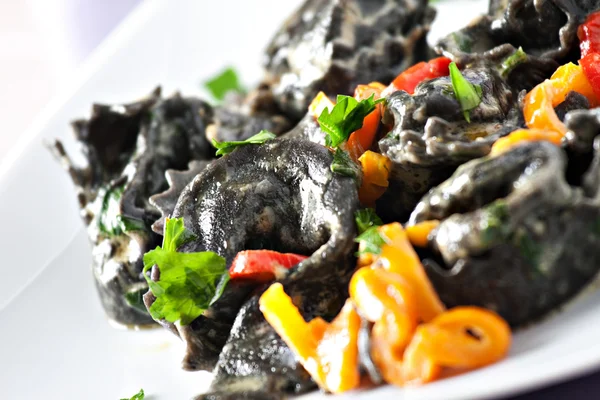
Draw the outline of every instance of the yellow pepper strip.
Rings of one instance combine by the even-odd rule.
[[[426,274],[418,256],[410,243],[406,232],[400,223],[391,223],[377,228],[386,243],[381,248],[381,252],[375,261],[374,266],[381,266],[388,271],[400,274],[414,290],[417,299],[418,315],[420,320],[427,322],[434,318],[443,312],[445,308],[434,289]]]
[[[431,232],[439,226],[439,220],[429,220],[418,223],[414,225],[408,226],[405,229],[409,240],[413,246],[422,247],[426,247],[428,243],[428,237]]]
[[[316,119],[320,116],[324,109],[327,108],[331,111],[335,105],[333,101],[332,102],[324,92],[320,91],[314,98],[309,106],[309,110],[312,115]]]
[[[358,158],[362,167],[363,175],[362,185],[359,189],[359,199],[362,204],[369,206],[374,206],[376,200],[381,197],[389,185],[389,175],[391,167],[391,160],[381,154],[368,150]]]
[[[360,325],[360,318],[354,308],[353,304],[348,300],[336,318],[330,324],[320,318],[316,318],[307,323],[284,290],[280,283],[273,283],[261,296],[259,302],[261,311],[267,321],[296,355],[303,366],[320,387],[333,393],[339,393],[356,388],[360,385],[357,342]]]
[[[508,324],[494,312],[477,307],[457,307],[442,314],[429,323],[421,325],[416,332],[404,355],[404,377],[407,384],[421,384],[429,382],[436,378],[436,374],[431,374],[433,364],[442,367],[466,369],[478,368],[498,361],[506,355],[511,343],[511,333]]]
[[[568,63],[558,68],[552,76],[550,80],[546,80],[535,87],[527,94],[525,98],[523,111],[526,124],[531,129],[551,130],[564,135],[567,131],[566,126],[560,121],[553,108],[562,102],[570,91],[575,91],[583,95],[587,98],[591,105],[597,105],[598,101],[589,82],[585,76],[581,67],[570,63]]]
[[[361,315],[374,324],[371,334],[371,353],[373,360],[387,382],[399,385],[403,385],[403,378],[396,366],[401,365],[404,351],[411,339],[417,324],[417,304],[415,296],[411,288],[398,274],[381,269],[361,268],[352,277],[349,289],[350,297]]]
[[[548,141],[560,147],[562,141],[563,135],[558,132],[550,130],[534,129],[520,129],[510,133],[509,135],[499,139],[493,144],[490,155],[493,156],[503,153],[520,144],[521,143],[529,141]]]

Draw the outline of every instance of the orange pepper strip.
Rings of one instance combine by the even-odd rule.
[[[259,302],[261,311],[267,321],[296,355],[303,366],[320,387],[334,393],[339,393],[356,388],[360,383],[357,342],[360,323],[360,319],[351,302],[347,301],[337,317],[329,324],[320,318],[316,318],[307,323],[284,290],[280,283],[273,283],[261,296]]]
[[[428,373],[432,364],[444,367],[473,369],[491,364],[503,358],[507,353],[511,343],[511,334],[509,325],[494,312],[477,307],[458,307],[444,313],[430,322],[419,327],[405,353],[404,375],[407,382],[419,384],[429,382],[436,377]],[[469,334],[467,330],[473,332],[476,337]]]
[[[361,314],[368,320],[374,323],[371,336],[371,352],[373,359],[387,382],[401,385],[403,381],[402,374],[398,375],[401,370],[396,367],[401,364],[404,350],[410,341],[417,325],[417,305],[415,296],[411,288],[398,274],[381,269],[361,268],[352,277],[349,289],[350,297]]]
[[[550,79],[554,87],[555,91],[552,103],[554,107],[563,102],[570,91],[574,91],[579,93],[586,97],[590,103],[591,108],[598,106],[598,99],[594,92],[591,84],[585,74],[581,66],[571,63],[567,63],[557,69]]]
[[[354,159],[358,159],[365,151],[371,148],[379,127],[382,113],[382,107],[380,103],[376,109],[366,116],[363,121],[363,126],[359,129],[351,134],[347,142],[346,147]],[[375,101],[381,97],[381,92],[385,89],[384,85],[378,82],[373,82],[366,85],[358,85],[354,95],[355,99],[359,101],[369,99],[373,94]]]
[[[389,175],[391,168],[391,160],[381,154],[368,150],[358,159],[362,167],[363,177],[362,184],[359,190],[359,199],[362,204],[370,206],[374,205],[376,200],[383,195],[389,184]]]
[[[324,92],[320,91],[314,98],[309,106],[309,110],[315,119],[318,119],[325,108],[327,108],[331,111],[335,105],[333,101],[332,102]]]
[[[563,102],[567,95],[571,91],[575,91],[585,96],[592,106],[596,106],[598,101],[589,82],[585,76],[581,67],[572,63],[568,63],[558,68],[552,76],[550,80],[546,80],[535,87],[527,94],[525,98],[523,111],[526,124],[529,128],[555,131],[563,135],[567,132],[567,128],[560,120],[554,111],[554,107]]]
[[[431,320],[443,312],[445,308],[431,284],[419,259],[408,239],[408,235],[400,223],[391,223],[377,228],[386,242],[381,248],[381,252],[375,262],[374,266],[381,266],[386,270],[400,274],[409,284],[413,289],[417,299],[418,316],[422,321],[427,322]]]
[[[564,136],[567,132],[567,128],[558,117],[554,110],[552,103],[554,95],[551,81],[544,81],[529,92],[525,98],[523,112],[526,124],[530,129],[550,130],[555,131]]]
[[[414,225],[408,226],[405,228],[408,238],[412,245],[420,247],[426,247],[428,243],[428,237],[431,232],[439,226],[439,220],[430,220],[418,223]]]
[[[490,155],[494,156],[503,153],[524,142],[531,141],[548,141],[558,146],[560,146],[563,137],[560,133],[551,130],[533,129],[520,129],[515,131],[514,131],[508,135],[499,139],[493,144]]]

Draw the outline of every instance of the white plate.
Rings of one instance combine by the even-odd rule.
[[[199,82],[225,65],[236,65],[247,82],[259,79],[261,50],[280,22],[301,0],[207,1],[148,0],[129,16],[88,61],[79,75],[34,123],[19,145],[0,166],[0,215],[3,226],[0,235],[2,289],[0,293],[0,399],[117,399],[135,394],[142,386],[153,400],[187,399],[206,388],[210,379],[209,373],[185,373],[179,368],[183,347],[177,339],[165,331],[129,332],[114,330],[106,323],[91,279],[89,246],[81,225],[72,186],[67,177],[42,146],[44,140],[70,137],[69,120],[86,115],[92,101],[111,102],[128,101],[148,92],[158,83],[162,83],[166,94],[180,87],[185,94],[202,94]],[[340,399],[372,398],[383,399],[451,399],[484,398],[505,395],[568,378],[600,365],[600,292],[594,292],[554,318],[516,335],[509,359],[490,367],[415,389],[382,388],[344,395]],[[467,23],[472,17],[485,10],[485,0],[441,2],[442,16],[453,17],[435,25],[433,35],[437,36]],[[322,398],[318,392],[306,398]]]

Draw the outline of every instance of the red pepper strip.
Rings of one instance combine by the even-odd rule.
[[[584,23],[579,26],[577,34],[580,41],[581,58],[583,58],[592,53],[600,53],[600,12],[596,12],[589,15]]]
[[[365,151],[370,149],[375,138],[380,123],[382,112],[382,108],[379,104],[376,109],[366,116],[363,121],[363,126],[359,129],[351,134],[346,145],[347,149],[353,158],[357,160]],[[354,94],[355,99],[359,101],[369,99],[373,94],[375,100],[379,99],[382,91],[386,88],[380,82],[372,82],[367,85],[358,85]]]
[[[444,57],[439,57],[427,62],[421,62],[409,68],[397,76],[392,82],[389,87],[385,89],[384,96],[398,90],[403,90],[412,95],[417,85],[422,82],[428,80],[449,75],[449,65],[452,61],[448,58]]]
[[[600,53],[589,53],[581,59],[579,63],[593,90],[595,95],[600,99]],[[598,34],[600,37],[600,30]]]
[[[281,253],[270,250],[246,250],[238,253],[234,259],[229,270],[230,279],[245,279],[259,281],[268,281],[276,278],[282,269],[289,269],[307,258],[307,256],[299,255],[291,253]]]

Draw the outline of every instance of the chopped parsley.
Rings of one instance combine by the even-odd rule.
[[[365,100],[358,101],[354,97],[338,95],[336,104],[331,111],[326,107],[322,112],[318,119],[321,128],[326,134],[326,145],[330,147],[337,147],[348,139],[351,133],[362,127],[364,118],[374,110],[377,104],[385,101],[385,99],[374,100],[374,93],[371,97]]]
[[[125,184],[105,190],[103,195],[97,220],[99,231],[108,236],[118,236],[131,231],[137,231],[146,229],[143,221],[126,217],[120,214],[120,203],[124,190]]]
[[[481,103],[482,93],[481,87],[468,81],[462,74],[454,62],[451,62],[449,66],[451,82],[454,94],[462,109],[465,120],[470,123],[470,111],[476,108]]]
[[[269,140],[274,139],[276,135],[266,130],[262,130],[262,131],[243,141],[231,141],[219,142],[214,139],[212,141],[212,145],[217,149],[216,156],[225,155],[230,153],[238,147],[243,146],[250,144],[262,144]]]
[[[367,208],[356,211],[355,215],[355,219],[359,234],[363,233],[370,228],[383,225],[382,221],[373,208]]]
[[[145,398],[145,394],[143,389],[139,389],[141,390],[136,394],[133,396],[129,398],[124,398],[120,400],[142,400]]]
[[[501,241],[505,240],[510,233],[510,227],[509,223],[510,218],[508,206],[505,200],[499,199],[484,207],[482,211],[481,232],[481,240],[483,245],[490,246]]]
[[[381,247],[386,243],[384,239],[381,235],[376,225],[367,229],[354,240],[359,243],[359,251],[357,255],[368,253],[377,255],[381,253]]]
[[[502,77],[506,78],[515,67],[527,60],[527,55],[520,46],[515,52],[503,60],[500,66],[499,71]]]
[[[215,99],[219,101],[223,100],[227,92],[232,91],[242,92],[244,91],[239,81],[238,76],[236,72],[232,67],[228,67],[216,76],[214,78],[210,79],[203,84],[210,92]]]
[[[107,189],[103,195],[99,213],[97,219],[99,231],[110,236],[117,236],[123,234],[123,228],[120,222],[120,202],[124,189],[124,185],[119,186]]]
[[[351,177],[356,181],[360,187],[360,183],[362,175],[362,171],[359,165],[351,159],[350,155],[345,151],[339,148],[337,148],[333,154],[334,155],[332,163],[330,167],[331,171],[338,174]]]
[[[182,325],[187,325],[199,316],[220,297],[229,279],[225,259],[217,254],[209,251],[192,253],[176,252],[177,248],[195,238],[194,234],[185,229],[182,218],[166,220],[162,249],[160,246],[146,253],[143,258],[144,264],[144,275],[152,292],[156,298],[149,310],[154,319],[164,319],[173,323],[179,320]],[[150,279],[148,272],[156,264],[160,270],[160,278],[157,282]]]
[[[126,292],[124,295],[126,303],[131,307],[136,309],[146,314],[148,312],[143,301],[143,295],[148,291],[148,287],[145,284],[141,283],[139,284],[144,286],[139,288],[135,288]]]

